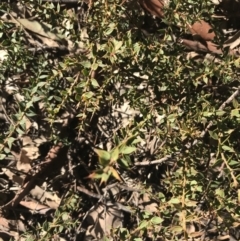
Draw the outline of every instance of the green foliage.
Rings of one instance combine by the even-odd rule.
[[[86,165],[91,167],[88,177],[98,183],[107,185],[112,178],[121,183],[123,171],[131,174],[132,169],[137,169],[136,173],[146,173],[141,177],[137,176],[145,190],[152,184],[147,177],[152,175],[145,165],[143,170],[136,164],[147,158],[149,162],[171,155],[173,164],[165,163],[164,167],[155,175],[155,185],[161,186],[161,191],[150,190],[150,196],[159,203],[156,213],[150,215],[146,212],[138,213],[138,221],[134,229],[118,228],[119,240],[142,240],[139,236],[147,237],[150,232],[153,239],[159,237],[165,240],[177,240],[182,233],[186,241],[192,234],[188,232],[187,226],[206,216],[214,215],[222,220],[222,229],[239,225],[240,213],[238,206],[240,201],[239,186],[240,177],[239,146],[239,96],[237,95],[226,105],[228,98],[238,89],[239,59],[223,53],[218,62],[196,61],[187,57],[186,50],[172,40],[172,34],[178,39],[187,32],[187,23],[192,23],[198,19],[204,19],[215,24],[218,33],[218,22],[212,18],[214,7],[211,1],[171,1],[163,20],[165,26],[155,24],[158,20],[150,18],[155,28],[153,33],[145,34],[142,29],[144,14],[137,1],[92,1],[92,8],[87,11],[81,20],[77,19],[77,13],[57,4],[29,0],[24,3],[33,16],[37,18],[38,23],[48,23],[49,29],[44,32],[51,39],[57,42],[59,46],[48,51],[31,51],[30,44],[37,36],[31,37],[25,21],[19,25],[11,21],[0,20],[0,33],[1,49],[6,50],[9,57],[0,64],[0,82],[3,87],[7,85],[7,77],[17,75],[24,76],[26,83],[18,84],[13,96],[17,93],[25,98],[7,112],[10,119],[8,129],[0,133],[0,159],[2,160],[11,155],[12,148],[20,136],[28,135],[31,131],[27,126],[27,121],[38,123],[38,132],[50,141],[67,140],[70,145],[74,142],[69,134],[61,131],[66,127],[77,135],[94,136],[92,143],[97,135],[95,122],[103,112],[113,107],[129,103],[130,107],[139,112],[138,118],[129,118],[126,125],[117,123],[120,127],[113,128],[98,141],[104,143],[103,148],[92,147],[98,159],[98,164],[86,158]],[[71,212],[76,209],[71,203],[77,197],[70,197],[56,213],[52,221],[39,224],[38,231],[44,233],[42,240],[50,240],[54,234],[63,232],[66,227],[75,229],[77,221],[71,219]],[[61,54],[61,46],[67,46],[66,42],[82,45],[84,50],[76,53],[69,50],[67,54]],[[77,123],[74,127],[62,124],[64,113],[74,116]],[[152,151],[147,147],[142,147],[141,142],[149,143],[155,137],[162,143]],[[8,3],[1,3],[1,13],[7,13],[10,9]],[[198,205],[203,200],[207,210],[198,211]],[[146,81],[148,88],[139,89],[141,83]],[[224,212],[230,214],[231,218],[224,220]],[[111,148],[107,148],[107,142],[111,142]],[[146,153],[151,152],[150,158]],[[218,40],[221,44],[221,35]],[[75,26],[81,25],[80,29]]]
[[[67,230],[73,230],[77,228],[79,224],[78,220],[73,220],[74,212],[75,212],[80,208],[79,205],[79,199],[80,197],[75,194],[71,193],[69,193],[63,203],[63,204],[54,214],[53,220],[50,222],[47,220],[42,224],[39,223],[37,228],[36,226],[36,231],[39,236],[40,233],[41,238],[38,239],[42,241],[46,240],[50,240],[54,237],[56,237]],[[34,240],[34,233],[27,232],[27,233],[22,236],[27,240]]]
[[[98,149],[94,149],[95,153],[97,154],[99,158],[99,162],[102,168],[95,171],[91,174],[90,174],[89,178],[94,178],[101,179],[101,180],[100,184],[104,182],[106,183],[108,180],[110,176],[112,176],[116,179],[121,182],[122,180],[117,171],[113,166],[117,164],[122,165],[126,167],[128,167],[128,155],[132,153],[136,150],[136,147],[131,146],[127,146],[126,143],[127,141],[128,143],[131,138],[133,143],[135,141],[131,137],[126,140],[125,140],[113,149],[109,151],[102,150]]]

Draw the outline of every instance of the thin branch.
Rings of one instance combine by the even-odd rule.
[[[115,182],[115,183],[107,185],[106,187],[101,190],[104,192],[106,192],[112,188],[117,187],[120,189],[121,189],[132,192],[141,192],[142,190],[140,189],[129,187],[125,185],[121,184],[117,182]]]
[[[104,200],[104,195],[100,195],[92,192],[83,187],[77,186],[77,190],[81,192],[86,194],[87,195],[100,200]],[[121,210],[129,213],[133,213],[133,211],[128,208],[128,207],[121,204],[122,203],[116,202],[113,203],[109,201],[106,203],[108,207],[109,206],[115,205]]]
[[[87,195],[97,199],[101,199],[102,197],[102,195],[94,193],[90,191],[83,187],[77,186],[77,190]]]
[[[166,155],[166,156],[160,159],[152,161],[148,161],[138,162],[134,163],[134,165],[139,166],[144,166],[148,165],[161,164],[170,160],[174,160],[174,156],[176,156],[176,153],[175,153],[171,155]]]

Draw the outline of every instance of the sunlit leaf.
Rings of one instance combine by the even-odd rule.
[[[232,101],[232,104],[235,109],[236,109],[240,106],[239,105],[238,101],[234,98]]]
[[[11,150],[12,146],[12,145],[15,140],[15,138],[11,137],[10,136],[7,140],[8,146]]]
[[[222,198],[223,198],[225,197],[225,193],[223,189],[218,188],[218,190],[217,188],[215,192],[216,194],[216,195]]]
[[[230,147],[225,145],[224,145],[220,147],[222,148],[222,149],[226,151],[233,152],[235,151]]]
[[[98,155],[100,164],[105,167],[107,165],[110,163],[111,155],[110,153],[104,150],[97,149],[95,148],[94,150],[97,155]]]
[[[129,167],[129,164],[126,159],[122,158],[121,158],[118,163],[121,162],[119,163],[124,165],[122,166]]]
[[[169,200],[169,203],[172,204],[179,204],[180,202],[181,201],[177,198],[173,198]]]
[[[112,167],[110,167],[110,171],[112,176],[116,179],[121,182],[122,180],[117,171]]]
[[[91,68],[91,66],[92,66],[90,61],[83,61],[80,63],[83,67],[87,68]]]
[[[173,232],[178,232],[176,233],[182,232],[183,228],[180,226],[174,226],[169,229]]]
[[[119,150],[117,146],[116,148],[114,148],[111,152],[111,163],[113,163],[117,161],[119,157]]]
[[[234,166],[238,165],[239,167],[240,163],[240,162],[235,160],[230,160],[228,164],[230,165],[228,166]]]
[[[163,219],[159,217],[154,217],[151,219],[151,223],[155,225],[159,224],[163,222]]]
[[[136,149],[136,147],[124,146],[126,147],[122,148],[121,153],[124,154],[129,154],[133,153]]]
[[[145,229],[149,224],[149,222],[145,220],[143,220],[140,224],[138,228],[137,227],[138,230]]]
[[[101,177],[100,185],[102,185],[102,184],[107,182],[111,174],[109,173],[103,173]]]
[[[226,112],[222,110],[217,110],[216,113],[217,116],[223,116]]]
[[[84,178],[89,179],[98,179],[102,178],[102,173],[99,173],[95,171],[96,172],[94,172],[90,174],[86,177]]]
[[[91,83],[93,87],[99,87],[99,85],[96,79],[92,78],[94,79],[91,79]]]
[[[0,160],[2,160],[7,156],[5,154],[0,154]]]
[[[85,93],[81,96],[85,99],[89,99],[93,97],[94,95],[94,93],[90,91]]]
[[[105,32],[103,33],[106,35],[110,35],[112,33],[116,26],[115,27],[115,23],[111,23],[110,22],[109,27],[107,27]]]
[[[196,207],[197,206],[197,202],[195,201],[189,200],[185,200],[185,205],[188,207]]]
[[[120,41],[114,40],[114,47],[115,51],[119,50],[123,44],[123,41]]]
[[[213,138],[214,140],[218,140],[218,134],[216,132],[212,131],[208,130],[210,131],[208,131],[212,139]]]

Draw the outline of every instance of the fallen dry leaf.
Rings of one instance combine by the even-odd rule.
[[[50,39],[55,40],[61,42],[64,40],[64,37],[57,33],[52,29],[51,25],[48,24],[43,22],[33,21],[26,19],[16,19],[12,18],[12,19],[10,22],[16,23],[15,24],[23,26],[24,28],[33,32],[36,34],[41,35]]]
[[[91,210],[87,216],[85,221],[87,225],[87,229],[84,241],[89,240],[87,239],[91,237],[94,238],[98,240],[102,238],[105,235],[110,235],[110,232],[112,228],[122,227],[123,218],[123,214],[121,210],[119,210],[118,205],[114,206],[114,205],[105,208],[104,206],[99,204],[94,208]]]
[[[52,209],[48,207],[49,206],[43,205],[35,201],[21,201],[20,204],[25,207],[31,210],[35,213],[43,214],[44,215],[50,210]]]
[[[2,172],[3,171],[5,175],[7,175],[9,179],[16,183],[20,186],[23,184],[24,180],[25,177],[21,176],[19,176],[15,174],[8,169],[6,168],[2,168]]]
[[[237,33],[226,41],[225,40],[224,47],[230,46],[229,47],[231,50],[237,47],[238,45],[239,47],[240,41],[240,31],[237,31]]]
[[[8,220],[2,217],[0,217],[0,230],[3,231],[9,232],[18,230],[19,231],[25,232],[26,231],[26,227],[25,226],[21,220]]]
[[[23,147],[21,150],[19,159],[17,162],[17,169],[22,171],[26,173],[30,171],[31,169],[31,165],[32,161],[37,159],[40,156],[38,147],[36,147],[36,146],[30,137],[26,136],[22,137]]]
[[[215,37],[215,33],[214,33],[212,28],[210,24],[209,24],[203,20],[199,20],[201,21],[196,21],[192,26],[188,25],[189,30],[193,36],[194,37],[199,37],[204,40],[207,41],[213,41],[214,37]]]
[[[50,207],[55,209],[59,207],[61,200],[54,192],[54,194],[50,192],[44,190],[40,187],[39,186],[35,186],[30,192],[33,197],[42,203],[45,203]]]

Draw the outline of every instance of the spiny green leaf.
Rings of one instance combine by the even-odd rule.
[[[119,156],[119,150],[117,146],[116,148],[111,151],[111,163],[116,162],[118,160]]]
[[[122,180],[119,175],[117,171],[112,167],[110,167],[110,171],[112,176],[116,179],[121,182]]]
[[[100,164],[105,167],[105,166],[109,164],[111,158],[111,154],[108,152],[104,150],[97,149],[95,148],[94,150],[97,155],[98,155]]]
[[[126,160],[122,158],[121,158],[118,163],[121,164],[122,163],[124,165],[122,166],[129,167],[129,163],[126,161],[128,160]],[[119,163],[120,161],[121,163]]]
[[[102,178],[103,170],[101,169],[97,169],[99,170],[96,170],[92,173],[90,174],[86,177],[84,178],[89,179],[98,179]]]
[[[126,147],[122,148],[121,153],[124,154],[130,154],[136,150],[136,147],[124,146]]]
[[[106,183],[108,180],[111,174],[109,173],[103,173],[101,178],[100,185],[103,183]]]

